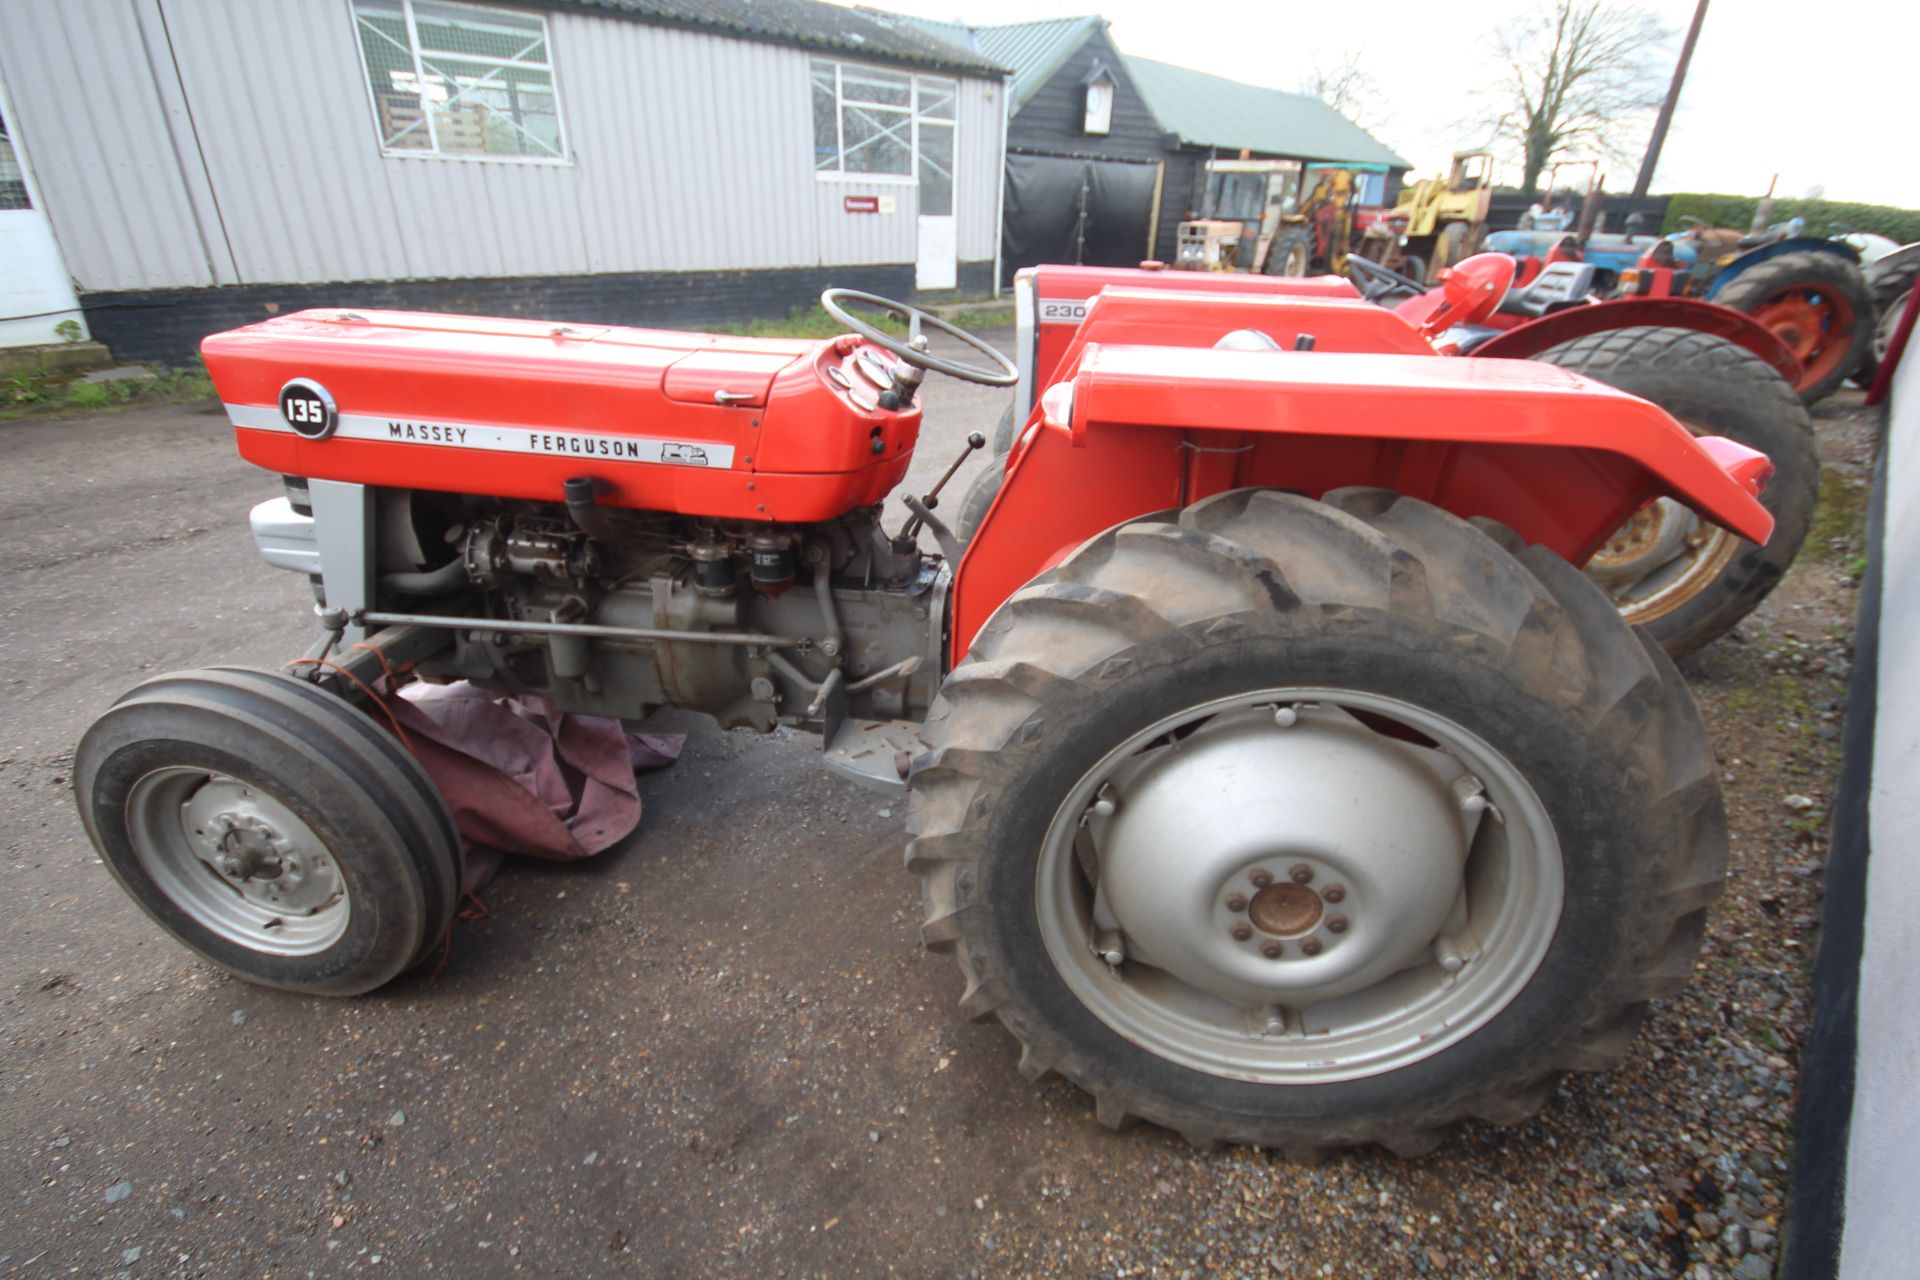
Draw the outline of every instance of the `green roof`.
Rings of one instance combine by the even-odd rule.
[[[927,33],[955,44],[1004,67],[1013,73],[1009,109],[1017,113],[1093,33],[1105,29],[1106,21],[1094,15],[1002,25],[970,27],[957,22],[907,18]]]
[[[1194,70],[1130,56],[1125,59],[1134,85],[1159,123],[1186,143],[1237,151],[1244,149],[1281,157],[1403,168],[1410,164],[1319,98],[1245,84]]]

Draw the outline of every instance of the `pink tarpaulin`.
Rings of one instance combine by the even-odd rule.
[[[451,685],[409,684],[387,702],[415,754],[446,798],[466,847],[463,887],[470,894],[492,878],[506,853],[559,861],[577,860],[602,852],[633,832],[642,812],[634,771],[670,765],[683,748],[684,735],[634,734],[615,718],[559,713],[539,697],[506,698],[460,681]]]

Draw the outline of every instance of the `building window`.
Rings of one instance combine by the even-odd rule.
[[[1084,133],[1091,135],[1106,135],[1110,133],[1114,93],[1114,86],[1111,80],[1103,78],[1090,82],[1086,87]]]
[[[24,174],[11,140],[5,118],[0,116],[0,211],[15,211],[32,209],[32,204],[26,188]]]
[[[811,63],[815,169],[818,176],[896,179],[906,182],[938,180],[950,194],[957,81],[816,58]]]
[[[562,162],[566,154],[545,16],[439,0],[350,0],[383,154],[399,156],[434,156]]]

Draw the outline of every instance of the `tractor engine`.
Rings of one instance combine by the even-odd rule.
[[[918,720],[939,685],[946,562],[920,552],[911,536],[888,536],[875,503],[821,524],[780,525],[608,508],[594,503],[594,480],[568,481],[565,504],[488,499],[418,490],[381,490],[374,504],[372,616],[471,619],[472,626],[448,627],[453,643],[418,664],[424,675],[546,697],[561,709],[633,719],[670,704],[710,714],[725,727],[806,727],[830,737],[845,719]],[[309,481],[288,479],[288,497],[263,504],[252,516],[257,539],[269,563],[313,570],[328,538],[314,526]],[[297,557],[302,544],[314,546],[314,560]]]

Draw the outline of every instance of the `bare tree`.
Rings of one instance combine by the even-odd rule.
[[[1663,86],[1662,47],[1671,36],[1648,10],[1607,0],[1548,0],[1544,7],[1495,31],[1506,75],[1492,91],[1497,106],[1490,120],[1497,137],[1513,142],[1523,158],[1523,192],[1534,193],[1543,170],[1556,156],[1580,149],[1619,159],[1629,159],[1644,135],[1643,115],[1660,104]]]
[[[1360,54],[1353,50],[1344,50],[1332,61],[1316,60],[1298,82],[1298,92],[1319,99],[1370,133],[1383,118],[1383,92],[1379,83],[1363,68]]]

